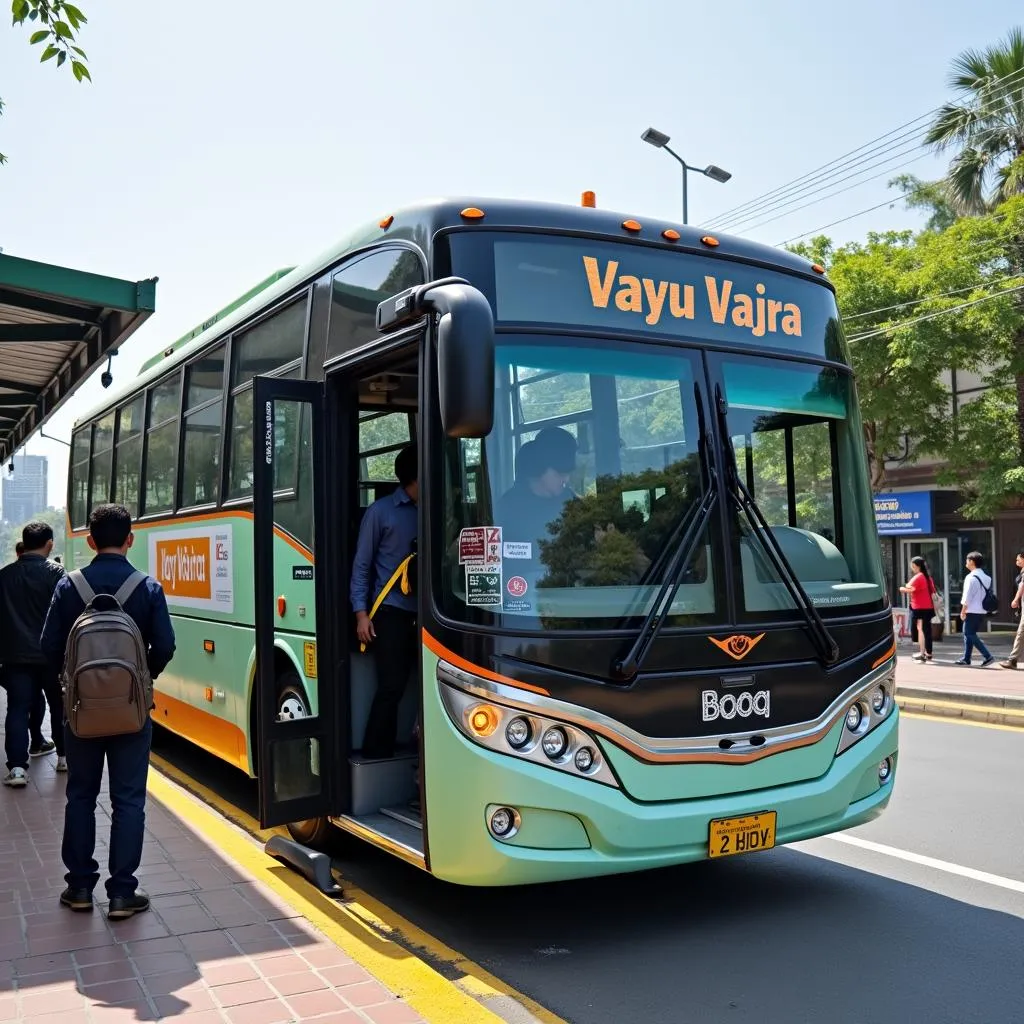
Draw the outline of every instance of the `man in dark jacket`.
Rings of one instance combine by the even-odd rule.
[[[139,891],[135,874],[141,861],[144,835],[146,789],[153,722],[149,718],[140,732],[109,737],[81,738],[66,730],[69,773],[62,851],[67,885],[59,903],[77,912],[93,909],[93,890],[100,878],[95,857],[95,809],[106,761],[112,810],[107,889],[110,920],[126,919],[149,908],[149,898]],[[90,514],[88,545],[98,554],[81,572],[95,594],[114,595],[135,571],[126,556],[134,541],[130,513],[121,505],[101,505]],[[164,593],[158,581],[147,576],[124,602],[123,609],[139,627],[146,650],[151,677],[155,680],[172,658],[176,644]],[[41,647],[56,672],[61,668],[71,628],[85,606],[72,580],[66,577],[57,585],[41,637]]]
[[[65,575],[62,567],[48,558],[53,546],[53,529],[45,523],[31,522],[22,531],[23,552],[18,560],[0,570],[0,649],[3,653],[4,666],[2,680],[7,693],[7,709],[5,727],[5,748],[8,772],[2,781],[9,788],[22,788],[27,785],[30,750],[29,725],[38,691],[45,693],[51,712],[51,721],[58,758],[58,770],[66,770],[65,751],[61,735],[62,705],[58,676],[49,665],[40,647],[40,636],[55,588]]]

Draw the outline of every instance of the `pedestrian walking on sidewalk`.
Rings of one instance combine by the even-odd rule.
[[[142,728],[113,735],[76,735],[69,720],[65,733],[69,772],[62,852],[67,886],[59,903],[77,912],[93,909],[93,891],[100,877],[94,855],[96,835],[95,809],[106,761],[112,816],[109,846],[108,917],[117,921],[149,909],[149,898],[139,891],[135,874],[141,862],[144,835],[146,790],[152,733],[150,707],[144,708]],[[121,505],[101,505],[90,514],[88,545],[98,554],[88,566],[62,580],[55,591],[40,643],[54,670],[83,677],[87,670],[72,664],[79,637],[85,647],[88,616],[81,614],[88,608],[94,618],[101,609],[120,618],[122,639],[133,621],[138,630],[139,655],[147,664],[132,667],[135,674],[146,676],[147,698],[151,698],[151,683],[172,659],[176,643],[164,593],[158,581],[134,569],[126,557],[134,541],[130,512]],[[73,629],[76,635],[65,665],[65,656]],[[122,707],[106,713],[120,719]],[[114,675],[114,664],[105,672]],[[103,685],[102,674],[94,685]]]
[[[905,585],[900,587],[900,591],[909,595],[912,620],[912,635],[916,638],[919,645],[919,653],[913,656],[918,661],[931,661],[933,657],[932,619],[935,613],[935,597],[937,588],[929,572],[926,560],[920,556],[915,556],[910,563],[915,573]]]
[[[965,565],[968,571],[962,594],[960,617],[963,623],[964,656],[955,663],[959,665],[971,665],[972,650],[976,647],[982,658],[981,667],[991,665],[995,660],[978,634],[979,627],[984,623],[988,614],[985,604],[992,594],[992,579],[984,570],[984,557],[980,552],[972,551],[966,556]]]
[[[1016,558],[1016,565],[1018,569],[1018,574],[1015,579],[1016,592],[1011,602],[1011,608],[1017,611],[1019,620],[1013,645],[1008,658],[1000,663],[1000,667],[1006,669],[1016,669],[1021,653],[1022,644],[1024,644],[1024,614],[1021,610],[1022,600],[1024,596],[1024,551],[1018,551]]]
[[[16,561],[0,569],[0,646],[4,659],[2,683],[7,692],[5,739],[7,773],[1,782],[9,788],[24,788],[27,784],[32,741],[29,729],[36,714],[35,707],[40,692],[45,694],[50,707],[55,749],[58,756],[57,771],[65,770],[65,753],[61,728],[63,717],[58,676],[50,668],[40,646],[40,636],[54,591],[65,574],[62,566],[48,559],[53,547],[53,530],[47,523],[30,522],[22,530],[22,552]]]

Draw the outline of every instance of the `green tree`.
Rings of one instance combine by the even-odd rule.
[[[1017,446],[995,459],[962,462],[964,452],[992,449],[985,421],[976,412],[954,423],[945,371],[955,369],[983,373],[997,366],[1004,380],[1016,364],[1015,340],[1021,318],[1012,294],[990,299],[991,295],[1021,282],[1014,276],[1014,238],[1024,231],[1024,197],[1018,197],[987,216],[959,219],[942,230],[870,234],[865,244],[855,243],[836,249],[826,237],[795,247],[798,252],[827,266],[845,322],[853,366],[856,372],[873,488],[885,488],[885,461],[903,450],[909,437],[918,451],[948,458],[965,489],[974,490],[982,473],[1003,473],[1003,493],[1024,488],[1014,480],[1006,461],[1017,462]],[[982,489],[989,495],[1000,489],[995,480],[987,477]],[[956,310],[978,298],[985,302]]]
[[[13,26],[35,25],[36,29],[28,41],[35,46],[44,45],[40,57],[41,63],[56,59],[56,66],[60,67],[69,62],[76,81],[92,78],[87,66],[87,54],[77,44],[77,32],[88,21],[79,8],[62,0],[12,0],[12,22]],[[6,163],[6,156],[0,151],[0,164]],[[0,99],[0,116],[5,105]]]
[[[984,50],[966,50],[953,61],[949,83],[959,96],[941,108],[925,139],[938,151],[956,150],[944,186],[953,207],[961,214],[976,216],[992,210],[1013,197],[1024,194],[1024,29],[1016,27],[1000,42]],[[1017,435],[1013,450],[1018,464],[1024,463],[1024,298],[1017,298],[1018,324],[1007,363],[1015,378]],[[1024,230],[1005,240],[1004,254],[1010,271],[1024,273]],[[1005,478],[1006,489],[1020,492],[1022,482],[1012,475]]]
[[[953,62],[949,83],[958,95],[958,100],[943,105],[926,135],[926,141],[939,151],[957,149],[945,184],[953,206],[963,214],[980,214],[1021,190],[1017,175],[1011,172],[1011,164],[1024,154],[1024,29],[1017,27],[1010,31],[1005,40],[983,51],[965,50]]]

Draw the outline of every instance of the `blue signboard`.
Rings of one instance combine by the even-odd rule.
[[[917,492],[883,493],[874,495],[874,509],[878,535],[912,535],[930,534],[932,530],[932,494],[928,491],[915,491]]]

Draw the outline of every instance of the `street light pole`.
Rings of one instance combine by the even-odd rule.
[[[673,150],[668,145],[670,137],[652,127],[646,130],[641,136],[642,140],[655,147],[666,150],[681,166],[682,176],[682,224],[688,224],[687,174],[691,171],[695,171],[720,183],[725,183],[731,178],[732,174],[715,165],[709,165],[703,169],[689,165]]]

